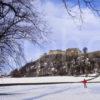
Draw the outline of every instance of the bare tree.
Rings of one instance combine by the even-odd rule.
[[[100,16],[100,8],[99,7],[97,7],[97,4],[100,3],[99,1],[96,0],[62,0],[63,3],[67,11],[67,12],[73,19],[77,17],[77,15],[79,15],[79,18],[83,24],[83,17],[82,14],[83,14],[83,9],[85,7],[89,9],[96,15]],[[76,11],[73,11],[73,7],[77,6],[78,7],[78,11],[79,13],[77,14],[77,12]],[[73,3],[71,4],[71,3]],[[76,14],[76,15],[75,15]]]
[[[18,65],[20,65],[25,59],[23,51],[23,40],[25,39],[33,42],[39,44],[42,39],[43,39],[45,30],[44,28],[44,24],[41,19],[40,16],[40,15],[36,10],[34,6],[34,4],[33,0],[0,0],[0,69],[1,69],[8,66],[12,67],[10,63],[13,63],[10,61],[12,61]]]

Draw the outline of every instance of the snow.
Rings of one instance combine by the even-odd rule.
[[[98,83],[88,83],[88,88],[84,88],[82,83],[74,83],[72,84],[60,84],[44,85],[26,85],[28,86],[24,85],[20,86],[21,85],[17,86],[10,86],[0,87],[0,100],[100,100],[100,84]]]
[[[51,77],[36,77],[22,78],[0,78],[0,84],[10,84],[23,83],[34,83],[32,84],[36,83],[34,84],[39,83],[56,83],[59,82],[57,83],[62,82],[79,82],[83,80],[84,79],[90,79],[93,77],[84,77],[80,76],[82,77],[67,76],[53,76]],[[89,81],[90,82],[100,82],[100,77],[98,77],[94,79]]]
[[[42,85],[44,84],[38,85],[23,85],[7,86],[0,86],[0,100],[100,100],[100,77],[98,77],[94,79],[89,82],[99,82],[97,83],[88,83],[88,88],[84,88],[83,84],[81,82],[79,83],[71,83],[55,84],[48,84]],[[0,78],[0,84],[8,84],[25,83],[47,83],[64,82],[77,82],[82,81],[85,77],[85,79],[89,79],[93,77],[88,77],[80,76],[82,77],[65,76],[53,76],[51,77],[38,77],[22,78]]]

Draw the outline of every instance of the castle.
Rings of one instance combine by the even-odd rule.
[[[48,53],[48,55],[57,55],[58,54],[71,56],[78,56],[82,54],[82,52],[77,48],[71,48],[67,49],[65,51],[59,50],[50,50]]]

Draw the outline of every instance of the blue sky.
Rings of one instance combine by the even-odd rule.
[[[75,19],[73,19],[67,14],[66,10],[61,2],[61,0],[43,0],[46,2],[40,2],[39,0],[36,6],[38,6],[39,11],[43,13],[44,17],[44,18],[47,22],[49,27],[50,27],[50,32],[47,40],[48,40],[47,42],[43,43],[42,44],[44,48],[40,48],[39,46],[33,45],[29,43],[27,43],[24,45],[25,49],[24,51],[27,59],[29,61],[34,60],[40,57],[44,52],[48,52],[49,50],[60,49],[64,50],[68,48],[79,48],[82,50],[83,47],[87,47],[89,51],[93,51],[100,50],[100,44],[99,46],[100,40],[100,18],[92,13],[90,9],[83,7],[82,10],[83,11],[82,15],[83,19],[83,23],[81,23],[80,18],[80,14],[78,8],[78,7],[76,4],[72,9],[72,14],[74,14],[76,16]],[[98,2],[94,5],[98,8],[100,7],[100,0],[95,0]],[[76,0],[71,0],[74,2],[70,2],[74,4]]]

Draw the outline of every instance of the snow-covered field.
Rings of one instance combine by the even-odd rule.
[[[100,77],[98,77],[94,79],[89,82],[99,82],[97,83],[88,83],[88,88],[84,88],[82,83],[74,83],[58,84],[48,84],[42,85],[44,84],[38,85],[23,85],[7,86],[0,86],[0,100],[100,100]],[[25,83],[47,83],[54,82],[52,83],[59,82],[77,82],[81,81],[85,78],[86,79],[90,79],[91,77],[76,77],[60,76],[56,76],[54,77],[43,77],[27,78],[0,78],[0,84],[8,84]]]
[[[24,83],[31,83],[35,84],[38,83],[55,83],[64,82],[62,83],[67,82],[79,82],[85,79],[90,79],[94,77],[84,77],[80,76],[82,77],[67,76],[53,76],[51,77],[36,77],[22,78],[0,78],[0,84],[14,84],[19,83],[17,84]],[[98,77],[94,79],[88,82],[100,82],[100,77]]]
[[[73,83],[71,84],[60,84],[44,85],[25,85],[19,86],[21,85],[17,86],[10,86],[0,87],[0,100],[100,100],[100,84],[98,83],[88,83],[88,88],[84,88],[82,83]]]

